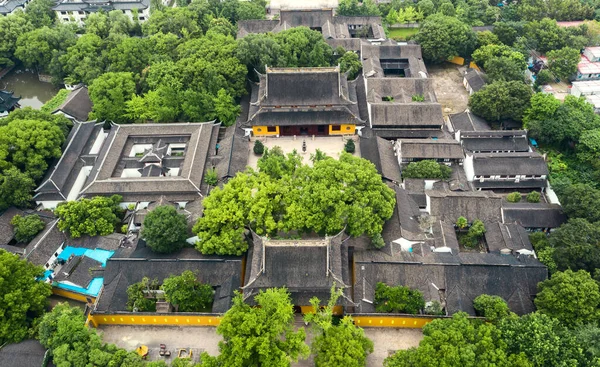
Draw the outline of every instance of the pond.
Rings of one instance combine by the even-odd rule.
[[[58,91],[52,84],[39,81],[38,77],[36,72],[28,71],[16,68],[0,80],[0,90],[6,90],[13,91],[15,96],[21,96],[19,103],[22,107],[31,107],[35,109],[38,109],[42,107],[44,103],[51,99]]]

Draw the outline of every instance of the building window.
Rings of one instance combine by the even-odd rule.
[[[339,125],[331,125],[331,130],[334,131],[341,131],[341,126]]]
[[[257,128],[257,132],[262,132],[262,128]]]
[[[60,11],[61,15],[67,15],[67,12],[65,11],[61,11],[61,13]]]
[[[78,14],[83,15],[86,13],[83,11],[78,11]]]
[[[351,126],[346,126],[346,130],[348,131],[351,130]]]
[[[277,131],[277,127],[275,126],[271,126],[267,127],[267,132],[274,133],[278,132]]]
[[[63,18],[63,21],[68,22],[69,22],[69,18]]]
[[[144,21],[146,19],[143,17],[139,17],[140,22],[141,21]]]

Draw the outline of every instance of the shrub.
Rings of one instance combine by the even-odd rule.
[[[479,238],[483,237],[486,231],[485,227],[482,221],[480,220],[475,220],[469,229],[468,234],[474,237]]]
[[[416,162],[412,162],[403,170],[402,175],[405,178],[437,179],[448,179],[450,176],[452,171],[451,168],[443,164],[438,163],[432,160],[423,160]]]
[[[506,196],[506,200],[509,202],[514,203],[520,202],[521,198],[521,194],[518,192],[512,192]]]
[[[415,94],[417,95],[412,95],[412,101],[415,102],[424,102],[425,100],[424,96],[420,94]]]
[[[60,89],[54,97],[44,104],[40,109],[43,112],[51,113],[53,112],[64,103],[70,93],[69,91],[65,89]]]
[[[174,206],[168,205],[158,206],[147,214],[144,220],[141,235],[145,240],[149,248],[158,253],[170,253],[178,250],[184,246],[187,235],[187,219],[185,215],[178,213]]]
[[[540,193],[536,191],[533,191],[529,193],[526,198],[527,202],[532,203],[539,203],[541,198],[541,194]]]
[[[206,171],[204,179],[205,183],[211,186],[216,186],[218,182],[218,178],[217,173],[215,168],[213,168]]]
[[[128,230],[128,226],[129,228],[128,224],[123,224],[121,228],[121,233],[126,234],[127,234]]]
[[[15,215],[10,222],[14,229],[15,237],[16,241],[22,243],[27,243],[31,241],[38,233],[44,229],[45,223],[41,220],[39,216],[34,214],[35,215],[31,215],[23,217],[19,215]]]
[[[425,307],[423,296],[418,290],[411,290],[410,288],[402,286],[391,287],[381,282],[376,284],[375,299],[375,306],[377,312],[418,314],[420,310]]]
[[[428,302],[423,310],[425,314],[430,315],[445,315],[445,313],[439,301],[433,301],[432,302]]]
[[[384,247],[385,246],[385,242],[381,234],[376,234],[371,237],[371,244],[374,248],[379,249]]]
[[[254,153],[258,155],[262,155],[264,152],[265,147],[264,146],[260,140],[256,140],[253,149]]]
[[[468,223],[467,219],[464,217],[462,216],[458,218],[456,222],[456,225],[459,229],[463,229],[467,227]]]
[[[355,144],[353,140],[352,139],[348,139],[346,143],[344,149],[346,152],[351,154],[355,152]]]

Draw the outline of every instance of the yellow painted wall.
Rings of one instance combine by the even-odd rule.
[[[279,135],[280,131],[279,126],[276,126],[276,132],[268,132],[268,127],[266,126],[253,126],[253,135],[256,136],[272,136]]]
[[[300,306],[301,312],[303,314],[315,313],[314,307],[310,306]],[[333,315],[339,316],[343,315],[343,307],[338,305],[339,306],[334,306],[333,311]]]
[[[477,65],[476,63],[472,62],[470,62],[469,67],[470,68],[475,69],[479,71],[480,71],[480,69]]]
[[[381,327],[404,328],[421,328],[428,323],[434,320],[436,318],[422,317],[412,317],[408,316],[404,317],[396,316],[353,316],[355,325],[362,327]]]
[[[52,287],[52,290],[53,294],[66,298],[76,300],[82,302],[87,303],[87,298],[91,299],[93,304],[95,301],[95,297],[89,296],[85,296],[81,294],[62,289],[54,287]]]
[[[194,315],[157,315],[147,314],[141,315],[134,313],[129,314],[90,314],[88,320],[93,326],[104,325],[146,325],[179,326],[217,326],[220,322],[220,317],[216,316]]]
[[[449,58],[447,61],[454,64],[461,65],[461,66],[464,65],[465,61],[464,58],[457,56],[456,56]]]
[[[335,125],[329,125],[329,135],[350,135],[355,133],[355,125],[351,124],[343,124],[339,126],[341,127],[340,131],[333,131],[332,128]]]

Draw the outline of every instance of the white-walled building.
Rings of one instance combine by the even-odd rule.
[[[102,10],[107,12],[115,10],[120,10],[132,20],[138,20],[142,22],[146,21],[150,15],[150,0],[137,0],[115,1],[108,0],[96,1],[78,0],[80,1],[66,0],[58,3],[53,9],[56,13],[57,18],[62,22],[75,22],[82,25],[89,14]]]
[[[20,10],[24,10],[26,6],[30,0],[0,0],[0,15],[9,15],[14,13],[20,9]]]

